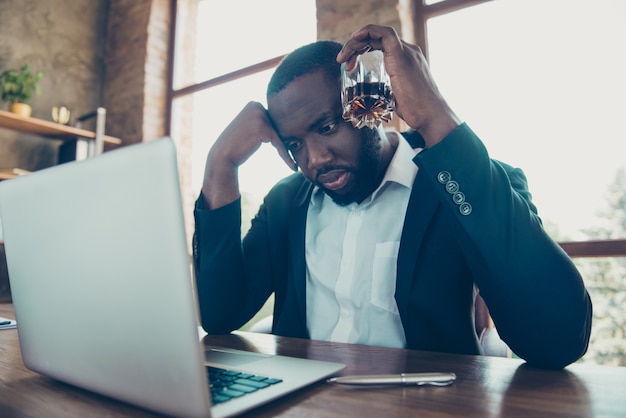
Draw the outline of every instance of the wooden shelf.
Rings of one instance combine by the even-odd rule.
[[[14,169],[0,169],[0,180],[5,180],[14,178],[23,175],[28,174],[31,172],[22,169],[16,168],[12,168]]]
[[[28,117],[24,117],[4,110],[0,110],[0,127],[26,133],[38,135],[47,138],[67,141],[76,139],[77,137],[89,139],[95,139],[95,132],[36,118]],[[120,138],[104,135],[104,143],[114,145],[118,145],[122,143]]]

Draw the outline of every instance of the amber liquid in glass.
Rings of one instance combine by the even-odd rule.
[[[381,122],[388,122],[392,119],[393,105],[393,96],[390,88],[388,84],[380,82],[374,83],[358,83],[354,86],[348,87],[344,93],[344,111],[343,116],[344,120],[352,122],[355,127],[360,128],[366,126],[370,128],[374,128],[380,126]]]

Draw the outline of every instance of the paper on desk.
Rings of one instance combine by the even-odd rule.
[[[0,316],[0,330],[7,329],[11,329],[16,328],[16,321],[8,318],[5,318]]]

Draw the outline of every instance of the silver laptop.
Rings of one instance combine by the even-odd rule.
[[[186,417],[219,417],[237,414],[323,379],[345,368],[342,364],[259,354],[215,347],[207,349],[199,341],[197,305],[184,226],[175,147],[171,139],[163,138],[153,142],[125,147],[87,160],[65,164],[0,183],[0,209],[11,288],[24,364],[32,370],[70,384],[167,415]],[[275,378],[280,382],[224,402],[212,403],[207,380],[207,365]]]

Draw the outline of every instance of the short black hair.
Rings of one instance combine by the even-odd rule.
[[[299,47],[284,58],[278,66],[270,79],[267,90],[267,98],[269,98],[283,89],[298,77],[319,71],[323,71],[330,81],[335,82],[339,82],[340,78],[340,64],[336,62],[336,57],[342,47],[342,44],[334,41],[322,40]]]

